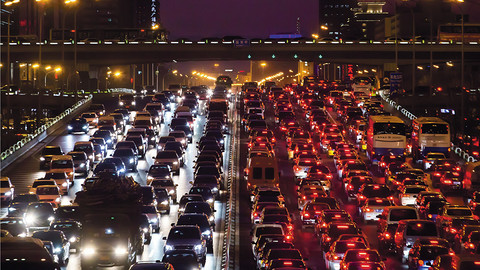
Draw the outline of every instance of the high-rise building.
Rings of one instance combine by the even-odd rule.
[[[354,13],[352,9],[357,7],[357,0],[320,0],[319,7],[320,38],[347,39],[358,35],[358,29],[355,22]]]

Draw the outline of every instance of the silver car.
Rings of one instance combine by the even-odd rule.
[[[164,248],[165,252],[172,250],[193,250],[197,255],[199,259],[204,267],[206,261],[207,249],[206,240],[202,236],[199,226],[185,225],[181,225],[179,226],[174,226],[170,231],[168,237],[163,238],[166,242]]]

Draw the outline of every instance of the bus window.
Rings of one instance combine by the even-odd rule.
[[[444,124],[435,124],[431,123],[433,124],[424,124],[423,123],[421,132],[425,134],[448,134],[448,125]]]
[[[254,167],[253,170],[252,175],[253,179],[262,179],[262,168],[260,167]]]
[[[270,167],[266,167],[268,168],[265,168],[265,179],[266,179],[270,180],[275,178],[275,175],[274,168]]]

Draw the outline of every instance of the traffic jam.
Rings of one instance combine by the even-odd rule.
[[[71,254],[79,257],[81,269],[90,269],[99,266],[121,266],[127,269],[145,269],[150,266],[159,269],[201,269],[206,263],[208,254],[213,254],[214,236],[220,219],[215,219],[215,201],[220,201],[224,178],[224,151],[227,147],[226,134],[229,130],[228,116],[230,103],[226,88],[218,87],[214,90],[204,86],[195,86],[190,88],[159,92],[141,99],[148,99],[144,107],[137,104],[139,97],[130,93],[124,93],[113,99],[116,108],[111,111],[102,104],[91,104],[87,111],[70,121],[65,128],[71,139],[88,136],[88,140],[75,141],[72,151],[66,152],[58,145],[47,145],[41,150],[39,167],[45,176],[34,180],[25,194],[14,194],[11,178],[2,177],[2,199],[8,202],[8,214],[1,219],[2,247],[3,257],[11,258],[2,262],[2,268],[22,261],[27,269],[63,269],[67,267]],[[160,259],[150,263],[136,263],[148,245],[157,245],[150,249],[150,253],[157,252],[156,247],[161,246]],[[161,230],[162,215],[170,216],[172,207],[173,223],[167,225],[169,230]],[[70,189],[81,184],[80,192],[69,193]],[[25,245],[29,251],[19,250],[17,245]],[[193,171],[185,168],[193,160]],[[140,171],[146,174],[146,179],[140,179]],[[138,164],[146,162],[146,170]],[[4,192],[3,188],[12,188],[11,192]],[[187,149],[191,160],[187,164]],[[162,239],[154,234],[164,235]]]
[[[253,261],[250,265],[260,269],[320,269],[341,270],[376,269],[480,269],[480,193],[475,191],[475,170],[458,162],[450,151],[450,133],[448,123],[436,117],[423,117],[415,119],[410,127],[400,118],[386,111],[380,98],[363,89],[324,81],[303,82],[303,86],[293,84],[282,87],[259,87],[245,84],[242,94],[242,125],[244,142],[242,156],[246,157],[243,182],[251,200],[251,249]]]

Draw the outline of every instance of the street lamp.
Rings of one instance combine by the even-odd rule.
[[[37,69],[41,66],[37,63],[33,64],[32,67],[34,72],[33,85],[34,89],[35,88],[37,79],[37,71],[36,73]]]
[[[7,81],[7,87],[10,88],[11,71],[10,58],[10,46],[11,26],[11,15],[12,11],[11,9],[8,13],[7,24],[7,70],[6,74],[7,78],[6,83]],[[5,4],[6,7],[13,8],[13,5],[18,3],[21,1],[19,0],[13,0],[11,1],[6,1]]]
[[[464,77],[464,26],[464,14],[463,9],[459,4],[459,8],[461,13],[461,32],[462,30],[461,37],[462,35],[461,42],[461,82],[460,86],[461,94],[461,128],[462,134],[463,136],[465,125],[465,103],[464,98],[465,100]],[[464,3],[464,0],[457,0],[458,3]]]
[[[77,12],[78,8],[75,8],[74,11],[74,59],[74,73],[73,73],[75,77],[75,99],[77,102],[78,96],[78,88],[77,67]],[[68,6],[74,6],[77,4],[77,0],[65,0],[64,3]],[[64,41],[61,42],[64,43]]]
[[[62,71],[62,68],[60,67],[56,67],[54,70],[51,66],[47,66],[46,68],[45,66],[45,70],[49,71],[45,73],[44,80],[44,85],[46,88],[47,84],[47,78],[48,74],[53,73],[53,72],[58,73]]]

